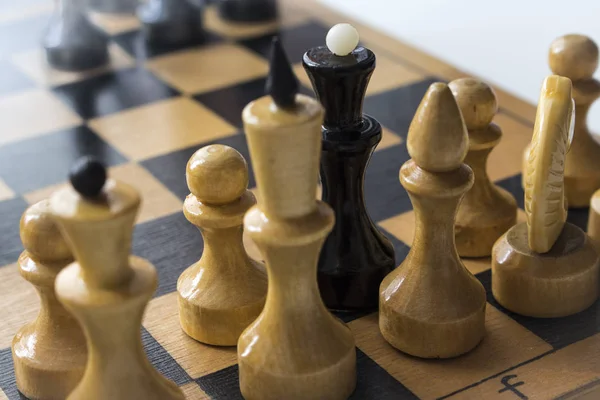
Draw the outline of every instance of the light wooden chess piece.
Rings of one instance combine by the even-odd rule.
[[[43,200],[27,208],[21,219],[20,232],[24,250],[19,259],[19,273],[35,286],[39,294],[41,302],[40,312],[34,321],[22,327],[14,337],[12,347],[15,377],[19,391],[30,399],[63,400],[74,389],[83,375],[86,363],[87,353],[85,338],[77,321],[62,305],[57,299],[54,289],[54,285],[57,274],[73,260],[71,252],[50,215],[48,200]]]
[[[393,346],[406,353],[423,358],[451,358],[465,353],[476,347],[485,335],[485,318],[486,296],[483,286],[465,267],[457,254],[454,227],[457,210],[460,200],[473,185],[474,179],[472,169],[463,163],[468,149],[468,135],[461,113],[449,87],[442,83],[433,83],[425,95],[409,128],[407,143],[408,151],[412,158],[403,165],[400,171],[400,180],[412,200],[415,216],[415,234],[412,247],[404,262],[384,279],[380,287],[379,324],[383,337]]]
[[[600,188],[593,195],[590,201],[589,215],[588,219],[587,232],[588,236],[596,247],[597,251],[600,252]]]
[[[572,93],[575,104],[575,124],[573,141],[570,150],[567,154],[565,163],[564,182],[568,207],[588,207],[591,197],[596,190],[600,188],[600,145],[592,137],[587,125],[587,115],[592,104],[600,95],[600,82],[592,77],[598,66],[599,49],[591,38],[581,35],[571,34],[557,38],[552,42],[549,52],[549,64],[553,74],[569,78],[572,82]],[[526,148],[523,159],[523,171],[526,171],[527,155],[530,148]]]
[[[469,133],[469,150],[464,162],[472,168],[474,175],[474,183],[472,188],[466,193],[459,206],[455,226],[455,237],[458,254],[462,257],[482,257],[490,255],[493,245],[498,238],[510,228],[516,224],[517,214],[517,206],[516,201],[510,193],[491,182],[487,173],[486,165],[489,154],[500,141],[502,134],[500,127],[492,122],[497,110],[497,103],[495,94],[490,86],[481,81],[471,78],[463,78],[452,81],[448,85],[454,94]]]
[[[191,194],[187,196],[184,205],[184,213],[187,219],[201,230],[204,240],[204,249],[201,259],[182,273],[177,284],[180,321],[183,330],[194,339],[212,345],[235,346],[242,331],[255,320],[263,309],[267,290],[267,279],[262,266],[248,257],[243,245],[243,217],[247,210],[256,203],[254,195],[247,189],[248,179],[248,166],[242,155],[232,148],[224,145],[211,145],[200,149],[191,157],[187,165],[186,177]]]
[[[316,200],[323,109],[315,99],[297,93],[295,77],[280,45],[276,44],[271,66],[271,96],[264,96],[248,104],[243,112],[244,126],[253,163],[260,199],[259,206],[251,207],[244,219],[244,227],[264,256],[269,279],[268,293],[263,313],[241,334],[238,345],[239,378],[242,395],[248,400],[337,400],[347,399],[354,390],[356,382],[356,352],[354,338],[348,327],[329,312],[322,301],[317,284],[317,266],[318,256],[325,239],[334,226],[334,213],[326,203]]]
[[[77,163],[71,173],[71,186],[59,190],[50,199],[51,211],[76,260],[58,274],[55,286],[58,299],[78,320],[83,328],[87,341],[89,357],[83,378],[67,399],[72,400],[129,400],[134,399],[157,400],[183,400],[184,396],[178,387],[158,373],[146,357],[141,341],[140,328],[145,308],[157,286],[157,276],[155,268],[146,260],[130,255],[131,239],[134,223],[141,201],[139,194],[134,188],[124,183],[110,179],[106,180],[106,172],[103,166],[93,159],[85,158]]]
[[[575,225],[566,222],[567,208],[564,194],[565,188],[563,177],[565,165],[564,160],[573,136],[575,106],[573,106],[571,81],[567,78],[553,75],[545,79],[540,96],[532,140],[529,151],[525,173],[525,207],[527,222],[516,225],[500,238],[494,246],[492,257],[492,292],[497,301],[504,307],[518,314],[535,317],[562,317],[582,311],[595,302],[599,293],[599,256],[587,235]]]

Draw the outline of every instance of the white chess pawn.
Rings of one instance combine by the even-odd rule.
[[[71,187],[66,187],[54,193],[50,200],[51,211],[77,260],[62,271],[57,277],[55,286],[58,299],[77,319],[84,329],[90,356],[83,377],[67,400],[129,400],[134,399],[157,400],[184,400],[184,395],[175,384],[158,373],[147,358],[142,345],[140,331],[144,311],[157,286],[157,274],[155,268],[147,261],[138,257],[130,256],[131,239],[134,223],[141,201],[139,194],[133,187],[121,182],[106,178],[105,167],[93,159],[87,158],[77,163],[71,172]]]
[[[28,208],[22,216],[20,224],[20,234],[25,250],[19,258],[19,273],[35,286],[40,297],[40,311],[36,319],[21,328],[14,337],[12,344],[12,351],[16,381],[19,391],[29,398],[36,399],[64,399],[75,387],[83,375],[87,358],[87,351],[85,338],[79,324],[57,299],[54,289],[55,280],[58,273],[73,261],[71,252],[50,215],[48,200],[42,200]]]

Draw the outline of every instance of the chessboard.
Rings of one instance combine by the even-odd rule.
[[[16,331],[36,316],[39,300],[33,287],[19,276],[16,261],[23,248],[19,236],[19,219],[27,206],[45,198],[65,183],[69,166],[82,155],[94,155],[108,165],[111,177],[133,184],[144,197],[134,233],[132,253],[150,260],[158,269],[159,285],[147,309],[141,333],[147,355],[158,370],[182,388],[189,399],[241,399],[235,348],[205,346],[187,337],[179,326],[176,297],[176,281],[182,271],[200,258],[203,246],[200,232],[182,216],[182,203],[186,195],[185,168],[189,157],[201,146],[214,143],[228,144],[244,155],[250,164],[250,188],[255,186],[247,143],[242,129],[241,110],[248,102],[263,95],[271,37],[278,34],[303,85],[302,93],[312,94],[311,85],[300,63],[303,53],[312,46],[323,45],[328,28],[339,22],[351,22],[359,30],[362,44],[376,52],[377,66],[369,86],[363,110],[384,125],[384,136],[369,164],[365,185],[366,201],[371,217],[395,245],[397,266],[412,246],[414,218],[410,201],[398,178],[399,168],[409,157],[406,147],[407,129],[422,97],[431,83],[466,76],[463,72],[424,52],[333,12],[313,0],[281,0],[281,19],[276,23],[260,25],[227,24],[220,20],[211,6],[205,10],[206,38],[183,48],[146,48],[137,19],[93,14],[92,19],[110,38],[111,66],[78,74],[52,70],[45,62],[40,40],[54,5],[48,0],[29,0],[0,3],[0,322],[0,398],[23,399],[16,389],[10,345]],[[337,315],[349,325],[356,338],[358,383],[352,399],[600,399],[600,307],[599,303],[579,314],[561,319],[537,319],[518,316],[500,306],[491,295],[490,259],[464,259],[465,264],[487,289],[486,336],[480,345],[466,356],[445,360],[424,360],[404,355],[388,345],[379,333],[377,312]],[[523,219],[523,192],[521,188],[521,156],[532,135],[535,107],[495,86],[500,108],[495,121],[503,130],[502,142],[492,152],[488,165],[490,177],[517,198]],[[587,210],[570,210],[569,220],[585,230],[587,222]],[[259,258],[251,243],[246,243],[250,253]]]

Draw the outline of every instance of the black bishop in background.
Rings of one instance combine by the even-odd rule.
[[[292,108],[295,104],[295,99],[299,89],[299,81],[294,73],[291,65],[278,37],[274,37],[272,41],[270,60],[270,68],[265,87],[266,94],[270,95],[279,108]]]

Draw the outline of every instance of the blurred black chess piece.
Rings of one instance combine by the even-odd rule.
[[[108,37],[91,23],[86,14],[86,7],[83,0],[58,0],[52,17],[43,41],[48,63],[56,69],[74,71],[84,70],[99,67],[108,63],[109,58],[108,51]]]
[[[95,12],[111,14],[131,14],[133,15],[140,2],[139,0],[87,0],[87,5],[89,10]]]
[[[199,41],[204,37],[203,22],[202,20],[203,16],[204,2],[196,0],[150,0],[138,8],[137,14],[142,24],[142,30],[146,41],[149,45],[164,46],[176,46]]]
[[[378,121],[362,112],[364,98],[369,80],[375,68],[376,58],[373,52],[363,47],[358,47],[347,56],[335,56],[325,45],[308,50],[303,57],[303,64],[317,96],[326,111],[322,131],[322,149],[320,171],[322,186],[322,199],[332,207],[335,213],[336,223],[321,252],[318,269],[318,281],[323,301],[330,309],[344,311],[366,311],[376,309],[379,301],[379,287],[382,279],[395,268],[395,252],[392,244],[371,220],[366,209],[363,186],[366,169],[372,154],[382,137],[382,128]]]
[[[216,0],[219,13],[219,15],[223,20],[237,22],[262,22],[276,20],[278,13],[277,0]]]

